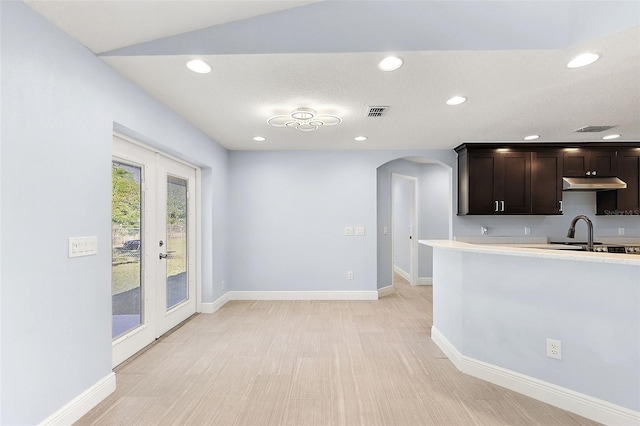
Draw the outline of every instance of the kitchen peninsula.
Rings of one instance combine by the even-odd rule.
[[[456,241],[420,240],[421,244],[433,247],[433,319],[432,338],[461,371],[519,392],[606,424],[640,424],[640,256],[631,254],[616,254],[543,249],[487,244],[469,244]],[[547,357],[547,338],[560,341],[560,359]]]

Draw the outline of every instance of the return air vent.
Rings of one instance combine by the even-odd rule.
[[[389,107],[387,106],[370,106],[368,112],[367,117],[380,117],[385,115]]]
[[[584,133],[589,133],[600,132],[608,130],[614,127],[616,127],[616,125],[611,125],[613,126],[586,126],[578,129],[573,132]]]

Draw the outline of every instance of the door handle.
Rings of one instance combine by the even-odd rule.
[[[499,211],[504,212],[505,208],[505,203],[504,201],[500,201],[501,205],[501,210]]]
[[[559,211],[562,212],[563,210],[563,202],[561,199],[559,202]]]
[[[168,258],[168,254],[162,253],[159,254],[159,259],[162,260],[162,259],[166,259]]]
[[[594,171],[592,171],[592,175],[594,176],[598,174],[597,173],[594,169]]]
[[[499,210],[499,202],[497,201],[495,201],[495,210],[493,211],[498,212]]]

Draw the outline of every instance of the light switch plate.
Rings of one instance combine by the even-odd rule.
[[[344,235],[347,236],[353,236],[354,234],[354,228],[350,226],[348,226],[344,228]]]
[[[97,236],[89,236],[85,237],[69,237],[68,242],[68,249],[69,257],[77,257],[84,256],[93,255],[97,254]]]
[[[365,234],[365,227],[356,227],[356,236],[364,236]]]

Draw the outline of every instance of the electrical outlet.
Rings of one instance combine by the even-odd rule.
[[[354,278],[353,271],[347,271],[347,280],[353,280]]]
[[[388,230],[387,226],[384,226],[383,229],[383,234],[386,235],[388,234]]]
[[[529,226],[525,226],[524,229],[524,235],[530,235],[531,233],[531,227]]]
[[[624,236],[625,234],[625,228],[623,227],[619,227],[618,230],[618,235],[620,236]]]
[[[558,359],[562,359],[562,354],[561,341],[554,339],[546,338],[546,355],[551,358]]]
[[[488,228],[485,226],[481,226],[481,235],[487,235],[488,233]]]
[[[358,236],[364,236],[365,234],[365,227],[363,226],[361,227],[356,227],[355,230],[355,235]]]
[[[344,229],[344,235],[347,236],[353,236],[354,234],[354,228],[351,226],[346,226]]]

